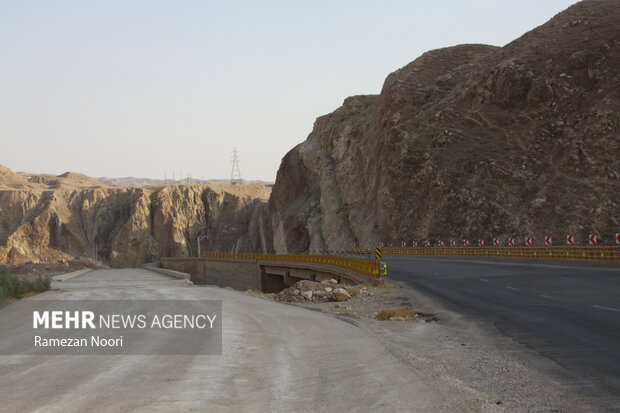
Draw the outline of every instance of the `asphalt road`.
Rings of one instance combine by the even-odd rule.
[[[13,349],[33,344],[25,341],[32,326],[31,317],[19,317],[19,306],[26,306],[28,300],[99,300],[166,299],[223,300],[223,355],[195,356],[6,355],[0,356],[0,412],[161,412],[180,411],[236,412],[407,411],[416,412],[434,411],[429,406],[438,405],[445,396],[422,379],[417,371],[388,352],[378,340],[363,329],[329,315],[252,296],[248,294],[212,287],[190,287],[182,281],[140,269],[94,271],[54,285],[58,290],[15,302],[0,310],[0,351],[5,354]],[[172,332],[169,338],[144,344],[149,347],[165,346],[175,337]]]
[[[608,400],[608,404],[620,408],[620,269],[553,266],[472,261],[411,258],[388,258],[389,278],[401,281],[443,302],[447,308],[493,323],[503,333],[574,373],[578,379],[572,385],[588,388]]]

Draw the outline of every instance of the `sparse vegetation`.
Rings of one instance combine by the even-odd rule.
[[[49,290],[51,283],[50,277],[40,277],[29,279],[22,279],[10,274],[3,270],[0,270],[0,300],[15,299],[23,298],[29,296]]]
[[[376,318],[378,320],[389,320],[393,318],[402,318],[406,320],[410,320],[414,318],[415,312],[409,309],[400,308],[402,309],[387,308],[389,309],[384,309],[377,313]]]

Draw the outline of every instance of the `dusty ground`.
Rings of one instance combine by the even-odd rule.
[[[376,288],[368,286],[366,294],[354,296],[350,301],[316,303],[304,302],[291,304],[331,314],[347,321],[374,335],[395,356],[421,373],[423,377],[436,386],[449,388],[454,402],[454,411],[491,412],[597,412],[604,411],[579,392],[579,378],[574,377],[557,365],[503,336],[491,325],[486,325],[451,312],[421,294],[398,282],[389,281],[386,288]],[[377,313],[386,308],[410,309],[419,315],[413,321],[380,321],[375,319]],[[271,294],[262,296],[271,300]]]
[[[240,292],[210,286],[192,287],[184,282],[142,269],[93,271],[63,282],[52,291],[14,302],[0,311],[0,411],[5,412],[215,412],[280,412],[284,413],[345,412],[427,412],[482,411],[471,404],[465,406],[434,381],[420,378],[419,372],[385,349],[384,345],[369,331],[325,314],[254,297]],[[35,300],[63,301],[76,311],[80,309],[80,300],[116,300],[221,300],[223,308],[223,355],[147,356],[22,355],[22,351],[30,346],[31,320],[28,303]],[[149,349],[147,354],[166,354],[166,349],[176,342],[178,335],[172,332],[154,341],[140,336],[126,342],[127,346]],[[190,344],[198,351],[208,343],[200,341]]]

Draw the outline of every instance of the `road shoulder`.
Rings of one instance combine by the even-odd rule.
[[[523,346],[500,333],[492,324],[461,315],[448,310],[438,302],[400,282],[389,280],[387,289],[367,287],[368,293],[353,297],[350,301],[339,303],[315,303],[305,302],[294,304],[327,313],[356,325],[377,338],[389,352],[418,371],[424,380],[447,395],[443,408],[449,411],[506,412],[597,412],[602,410],[585,395],[579,392],[579,379],[552,361]],[[376,314],[384,308],[403,308],[413,310],[417,316],[411,321],[380,321],[375,319]]]

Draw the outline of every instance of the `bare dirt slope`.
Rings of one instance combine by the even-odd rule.
[[[575,233],[581,243],[591,231],[598,233],[609,243],[620,228],[620,70],[620,9],[616,0],[584,0],[503,48],[481,45],[463,45],[431,51],[388,76],[379,96],[351,96],[334,112],[318,118],[308,138],[284,156],[268,207],[252,223],[243,243],[245,249],[275,251],[341,249],[349,242],[366,245],[426,239],[483,238],[533,235],[539,243],[545,234],[561,240],[568,233]]]
[[[1,166],[0,187],[0,264],[18,264],[26,262],[54,262],[96,255],[97,260],[116,267],[134,266],[157,259],[161,256],[179,256],[196,255],[198,235],[208,236],[202,243],[202,249],[232,250],[240,236],[247,231],[249,221],[255,209],[266,202],[271,189],[258,184],[204,184],[156,186],[137,188],[110,187],[84,175],[68,173],[55,177],[36,175],[28,179]]]

